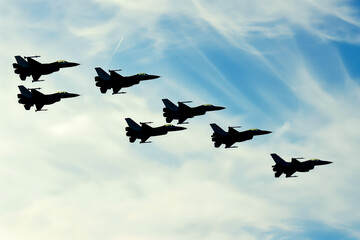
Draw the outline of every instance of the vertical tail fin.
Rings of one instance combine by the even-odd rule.
[[[19,56],[15,56],[16,62],[17,60],[18,65],[24,68],[28,68],[29,66],[28,62],[20,56],[18,55]]]
[[[103,70],[102,68],[99,67],[95,68],[95,69],[99,77],[103,80],[110,80],[110,75]]]
[[[31,98],[32,96],[31,92],[25,87],[22,85],[18,86],[18,87],[22,95],[27,98]]]
[[[167,108],[171,110],[172,111],[177,111],[178,109],[178,107],[173,103],[169,100],[167,99],[162,99],[163,102],[166,107]]]
[[[134,130],[139,131],[141,130],[141,127],[134,121],[130,118],[125,118],[126,121],[129,127]]]
[[[216,124],[214,123],[210,124],[210,125],[214,132],[219,134],[223,136],[227,134],[225,131]]]
[[[275,153],[271,153],[273,154],[270,154],[273,159],[274,160],[276,164],[287,165],[287,162],[280,157]]]

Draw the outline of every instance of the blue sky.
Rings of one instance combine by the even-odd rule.
[[[359,36],[359,5],[354,1],[326,0],[275,0],[270,3],[262,0],[221,1],[187,0],[180,3],[166,0],[138,1],[107,0],[50,2],[41,0],[23,1],[0,1],[1,50],[0,67],[3,80],[1,96],[0,177],[0,239],[7,239],[168,239],[360,239],[359,182],[360,105]],[[168,98],[174,101],[193,100],[192,106],[208,103],[226,106],[226,110],[191,119],[187,130],[154,139],[152,144],[130,144],[125,135],[125,116],[138,121],[154,121],[154,126],[164,124],[161,98]],[[40,62],[50,62],[61,59],[78,62],[80,66],[42,77],[46,81],[38,83],[21,82],[11,67],[15,55],[36,55],[41,55]],[[128,90],[126,95],[102,95],[94,85],[95,67],[107,69],[123,69],[124,76],[142,72],[161,75],[159,79],[138,85]],[[47,112],[26,111],[17,102],[18,85],[41,87],[44,93],[64,91],[80,93],[81,97],[62,101],[49,107]],[[257,128],[273,131],[271,135],[264,136],[239,144],[237,149],[215,149],[210,138],[212,121],[223,127],[241,125],[244,129]],[[334,162],[293,179],[274,178],[271,166],[273,162],[270,156],[274,151],[288,161],[291,157],[318,158]]]

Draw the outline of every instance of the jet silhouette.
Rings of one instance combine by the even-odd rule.
[[[214,123],[213,123],[209,125],[212,127],[212,128],[214,132],[211,137],[215,147],[217,148],[221,146],[223,144],[225,144],[225,148],[230,148],[234,143],[239,142],[250,140],[256,135],[262,135],[271,133],[271,131],[267,131],[256,129],[251,129],[241,132],[240,132],[234,129],[239,127],[241,126],[229,127],[228,128],[228,132],[226,132],[216,124]],[[233,147],[231,148],[237,148],[235,147],[237,146]]]
[[[33,56],[25,57],[25,59],[20,56],[15,56],[17,63],[13,63],[14,71],[17,74],[19,74],[21,80],[25,81],[27,76],[32,76],[33,80],[31,82],[42,81],[38,79],[43,75],[51,74],[52,73],[58,71],[62,68],[73,67],[79,65],[78,63],[69,62],[62,60],[57,61],[55,62],[43,64],[33,59],[34,58],[41,57],[39,56]]]
[[[158,127],[154,127],[154,128],[148,125],[148,123],[153,123],[151,122],[140,122],[141,126],[139,125],[134,121],[130,118],[125,118],[126,121],[128,125],[129,126],[125,128],[126,132],[126,136],[128,136],[131,143],[135,142],[136,139],[141,139],[140,143],[152,143],[150,142],[146,142],[146,141],[149,137],[156,136],[165,135],[169,132],[173,131],[177,131],[187,129],[183,127],[179,127],[169,124]]]
[[[46,95],[40,92],[35,89],[28,89],[21,85],[18,87],[21,93],[17,95],[19,99],[18,101],[20,104],[24,104],[24,108],[29,111],[31,107],[35,105],[36,109],[35,111],[46,111],[46,109],[42,109],[44,105],[50,105],[59,101],[64,98],[70,98],[79,96],[80,95],[71,93],[63,92],[59,92],[52,94],[50,94]]]
[[[301,158],[292,158],[290,163],[285,161],[275,153],[272,153],[271,156],[272,157],[276,164],[272,166],[273,170],[275,173],[275,177],[277,178],[281,176],[284,172],[286,174],[286,178],[293,177],[297,177],[295,176],[291,176],[296,172],[308,172],[313,169],[315,168],[313,167],[320,165],[324,165],[333,163],[329,161],[325,161],[317,159],[312,159],[302,162],[298,161],[298,159],[303,159]]]
[[[95,76],[96,86],[101,88],[100,89],[101,93],[105,94],[109,88],[110,89],[114,90],[112,94],[127,93],[125,92],[118,92],[123,88],[124,88],[132,86],[140,83],[140,81],[149,80],[155,79],[160,77],[161,76],[153,75],[149,75],[145,73],[139,73],[135,75],[129,76],[123,76],[116,72],[121,70],[122,69],[116,70],[109,70],[110,74],[106,73],[102,68],[99,67],[95,68],[95,69],[98,75],[99,76]]]
[[[165,108],[163,108],[163,116],[166,117],[166,122],[169,123],[173,120],[177,119],[179,124],[185,123],[185,120],[192,117],[197,116],[204,115],[206,112],[211,111],[215,111],[225,109],[225,107],[215,106],[214,106],[210,104],[206,104],[195,107],[190,107],[184,103],[189,103],[193,101],[188,101],[178,102],[178,106],[177,106],[169,100],[167,99],[162,99],[163,102],[165,106]]]

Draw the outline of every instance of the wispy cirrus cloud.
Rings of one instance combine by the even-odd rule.
[[[159,0],[130,2],[126,1],[69,1],[54,3],[38,1],[29,12],[31,4],[18,2],[16,7],[3,3],[1,9],[12,10],[3,15],[2,25],[10,40],[0,39],[7,57],[2,57],[0,67],[8,79],[2,97],[3,125],[1,161],[3,171],[1,185],[5,196],[1,201],[1,237],[9,239],[53,239],[76,238],[81,239],[116,238],[147,239],[240,239],[272,239],[285,238],[293,233],[306,237],[308,221],[320,222],[325,232],[330,227],[350,238],[359,236],[357,226],[360,218],[356,210],[358,194],[350,183],[357,182],[359,165],[352,159],[359,154],[358,110],[359,89],[356,79],[352,79],[338,55],[323,55],[328,50],[337,51],[330,41],[357,43],[357,16],[348,3],[337,1],[276,1],[266,5],[263,1],[187,1],[177,4]],[[60,90],[77,90],[82,94],[81,98],[50,106],[49,112],[42,114],[27,113],[16,101],[16,84],[22,83],[13,74],[9,62],[15,54],[32,53],[40,50],[51,62],[53,56],[79,60],[83,64],[75,69],[65,70],[50,76],[41,85],[45,92]],[[191,119],[186,131],[155,139],[152,145],[129,144],[124,134],[125,117],[132,117],[138,121],[155,121],[154,126],[164,123],[161,112],[163,96],[176,100],[195,100],[194,105],[207,102],[233,106],[220,113],[212,113],[197,119]],[[160,79],[133,87],[126,96],[102,96],[94,86],[94,66],[124,68],[124,75],[140,70],[162,75]],[[239,144],[239,149],[215,149],[211,144],[209,122],[215,122],[224,127],[241,124],[245,128],[259,127],[275,131],[272,135]],[[277,152],[287,159],[298,156],[323,158],[335,162],[327,167],[317,169],[296,179],[273,179],[270,152]],[[314,63],[314,56],[305,51],[308,45],[313,43],[324,50],[317,52],[320,61],[331,59],[329,66]],[[331,67],[339,78],[337,88],[321,74]],[[124,40],[114,54],[120,39]],[[233,68],[242,68],[235,75]],[[47,10],[42,14],[37,14],[40,9]],[[254,69],[244,74],[247,68]]]

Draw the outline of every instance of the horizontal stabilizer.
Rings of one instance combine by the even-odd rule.
[[[99,67],[95,68],[95,69],[99,77],[103,80],[110,80],[110,75],[101,68]]]
[[[41,103],[37,103],[36,106],[36,112],[39,111],[48,111],[46,109],[42,110],[42,107],[45,105]]]

